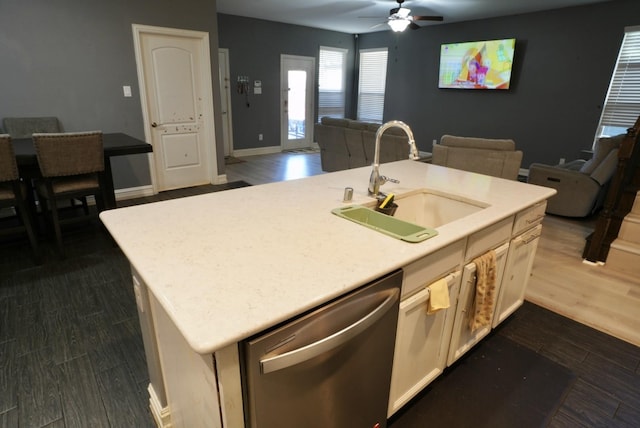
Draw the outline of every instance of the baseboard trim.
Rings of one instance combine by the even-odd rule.
[[[234,150],[232,154],[234,157],[251,156],[269,154],[279,153],[282,151],[281,146],[270,146],[268,147],[264,147],[248,149]]]
[[[219,174],[221,175],[217,175],[213,180],[212,184],[216,185],[220,184],[224,184],[228,183],[227,175],[225,174]]]
[[[154,195],[153,186],[151,185],[144,186],[140,186],[128,188],[118,189],[114,190],[116,201],[123,200],[133,199],[138,198],[152,196]]]
[[[151,413],[156,423],[157,427],[162,428],[170,428],[172,427],[169,408],[168,407],[162,408],[159,400],[151,383],[148,387],[149,397],[149,404]]]

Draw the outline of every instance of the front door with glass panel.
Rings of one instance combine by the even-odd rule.
[[[315,58],[287,55],[281,55],[281,144],[282,150],[290,150],[311,147],[313,139],[313,122]]]

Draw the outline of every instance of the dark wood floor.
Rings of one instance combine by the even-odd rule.
[[[41,267],[33,265],[27,241],[0,241],[0,427],[146,427],[154,425],[148,410],[147,376],[141,339],[127,261],[100,227],[95,224],[75,228],[64,233],[68,256],[65,260],[58,259],[49,244],[43,244],[45,262]],[[431,385],[405,410],[391,420],[392,428],[455,426],[640,427],[640,349],[534,305],[527,303],[487,339]],[[504,391],[494,403],[468,412],[455,394],[455,376],[468,365],[484,359],[494,361],[501,372],[495,376],[466,375],[468,400],[478,400],[493,391]],[[496,420],[497,409],[504,409],[503,414],[519,415],[517,425]],[[445,425],[439,423],[451,410],[467,416]],[[203,190],[192,189],[162,194],[162,198],[187,196]],[[534,388],[523,395],[541,398],[522,401],[523,388]],[[555,395],[544,401],[552,389]],[[222,189],[209,186],[205,191]],[[506,370],[517,365],[519,371]],[[562,373],[554,377],[548,373]]]

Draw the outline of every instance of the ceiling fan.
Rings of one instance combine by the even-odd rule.
[[[405,0],[396,0],[399,6],[391,9],[390,8],[390,13],[386,23],[389,25],[394,32],[402,32],[408,27],[414,30],[422,28],[414,22],[417,21],[443,21],[443,16],[411,16],[410,14],[411,10],[402,6]]]

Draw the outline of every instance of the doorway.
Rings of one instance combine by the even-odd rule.
[[[289,55],[281,55],[281,150],[291,150],[311,147],[313,140],[313,132],[315,73],[315,58]]]
[[[225,157],[233,154],[233,140],[230,90],[229,55],[229,50],[225,48],[219,48],[218,61],[220,84],[221,103],[222,129],[224,152]]]
[[[146,140],[154,146],[151,167],[154,192],[169,190],[217,182],[217,161],[216,157],[211,77],[211,66],[208,33],[195,31],[146,26],[133,24],[134,41]]]

